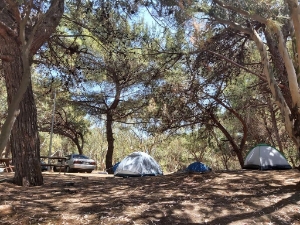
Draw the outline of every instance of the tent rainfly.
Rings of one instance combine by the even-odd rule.
[[[162,175],[163,173],[158,163],[149,155],[143,152],[133,152],[122,160],[118,165],[114,173],[114,176],[125,177],[132,177],[151,176]]]
[[[115,172],[117,168],[120,163],[121,162],[118,162],[114,164],[112,170],[113,168],[113,172]]]
[[[195,162],[193,163],[192,163],[188,166],[186,170],[189,172],[196,172],[201,173],[210,172],[212,169],[206,165],[200,162]]]
[[[283,154],[273,147],[266,144],[260,144],[250,150],[245,159],[244,165],[243,169],[250,169],[271,170],[277,170],[288,169],[292,169],[292,168],[286,159],[283,155],[281,155]]]

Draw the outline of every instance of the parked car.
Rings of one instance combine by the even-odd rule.
[[[66,172],[85,172],[90,173],[95,169],[95,165],[96,165],[95,161],[84,155],[78,154],[72,154],[67,156],[66,157]]]
[[[48,170],[47,166],[44,165],[46,164],[43,160],[39,161],[41,162],[41,171],[43,172]]]

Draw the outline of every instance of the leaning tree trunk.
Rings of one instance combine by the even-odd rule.
[[[228,139],[229,143],[232,147],[233,152],[235,153],[238,159],[239,163],[242,169],[244,166],[244,160],[243,155],[242,155],[246,137],[247,135],[247,129],[245,125],[245,123],[240,116],[236,113],[234,113],[237,118],[242,122],[243,126],[244,135],[242,139],[239,148],[238,146],[233,138],[230,134],[225,128],[219,121],[211,111],[209,114],[212,120],[218,128],[225,136]],[[233,112],[232,109],[231,111]]]
[[[113,121],[112,115],[108,113],[107,115],[106,130],[107,139],[108,147],[106,155],[106,170],[109,174],[113,174],[113,168],[112,162],[114,146],[114,140],[113,133],[112,129]]]
[[[34,100],[31,83],[30,83],[19,105],[19,115],[16,115],[16,120],[12,129],[10,138],[11,144],[11,150],[14,166],[15,164],[15,175],[14,180],[17,185],[24,186],[35,186],[43,184],[43,178],[41,172],[39,158],[40,160],[39,146],[40,145],[37,126],[37,112]],[[8,100],[8,105],[11,103],[19,88],[23,74],[23,62],[19,53],[20,49],[14,40],[6,41],[6,48],[1,48],[2,52],[6,51],[5,54],[13,56],[9,61],[3,61],[3,68],[5,77]]]

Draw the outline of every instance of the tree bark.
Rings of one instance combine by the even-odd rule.
[[[112,128],[113,122],[113,118],[111,114],[109,113],[107,113],[106,131],[108,147],[106,157],[106,170],[109,174],[113,174],[113,168],[112,162],[114,146],[114,140]]]
[[[283,153],[284,153],[283,148],[282,142],[280,138],[279,130],[277,124],[275,112],[273,108],[273,106],[269,99],[268,100],[267,104],[270,112],[271,120],[274,131],[274,132],[279,150]]]
[[[20,113],[15,122],[11,134],[12,157],[14,158],[15,174],[14,178],[16,184],[22,186],[38,186],[43,184],[43,177],[41,172],[40,161],[40,142],[38,134],[37,121],[37,112],[32,90],[31,82],[24,95],[24,97],[20,104]]]
[[[19,114],[15,118],[15,122],[11,132],[10,142],[11,146],[11,150],[14,166],[15,164],[15,174],[14,181],[17,185],[24,186],[37,186],[43,184],[43,179],[40,167],[40,144],[37,129],[37,113],[33,95],[31,83],[30,83],[19,105]],[[19,53],[19,46],[12,40],[6,42],[6,48],[0,47],[1,51],[14,56],[12,60],[3,62],[3,69],[6,83],[8,100],[8,105],[10,105],[19,89],[23,74],[23,66],[21,57]]]
[[[10,130],[12,134],[10,138],[13,161],[15,165],[15,175],[14,179],[16,184],[22,186],[35,186],[43,184],[43,178],[41,173],[39,151],[40,150],[37,123],[37,114],[30,80],[31,72],[30,70],[33,57],[40,48],[55,30],[61,19],[64,9],[64,0],[51,0],[47,12],[38,14],[31,9],[35,8],[37,12],[39,5],[34,5],[32,1],[19,2],[14,0],[10,1],[0,0],[0,58],[2,62],[3,73],[5,78],[7,91],[8,107],[8,115],[4,124],[1,130],[0,139],[0,151],[3,151],[9,138]],[[19,11],[22,7],[24,11]]]

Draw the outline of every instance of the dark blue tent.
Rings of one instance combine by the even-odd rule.
[[[195,162],[191,164],[187,167],[187,171],[190,172],[206,172],[211,171],[211,168],[200,162]]]
[[[113,172],[115,172],[117,168],[120,163],[121,162],[118,162],[114,165],[113,166],[112,170],[113,168]]]

